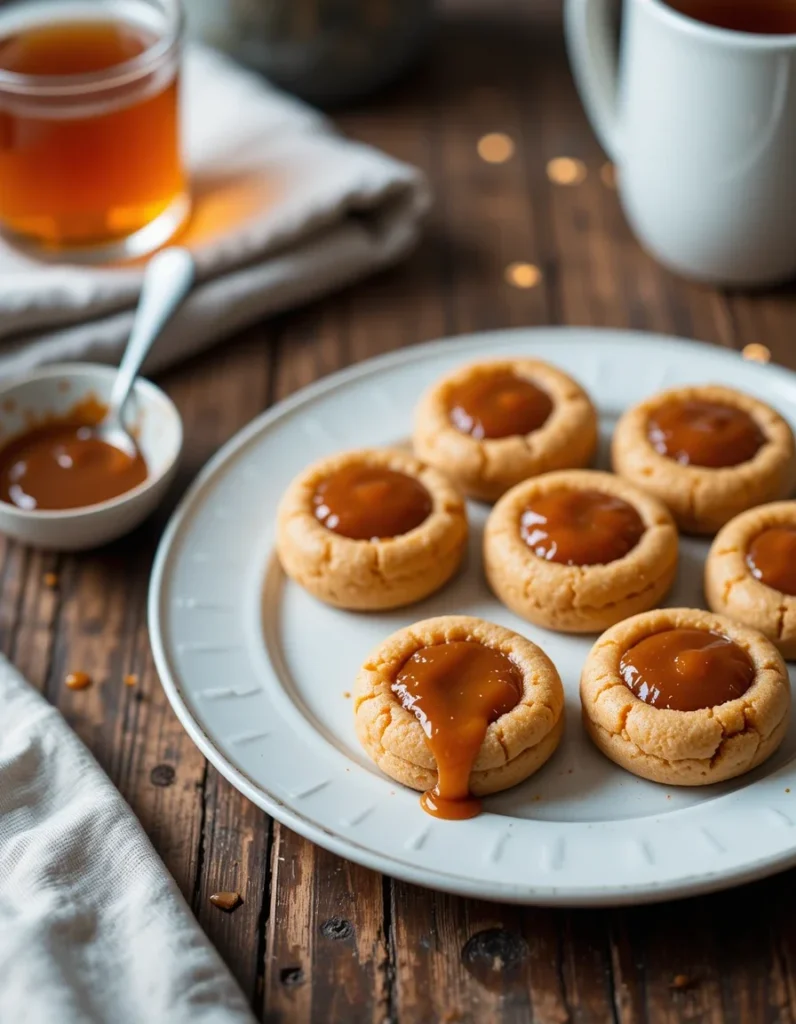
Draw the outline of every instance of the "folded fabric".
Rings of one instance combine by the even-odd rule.
[[[0,1023],[5,1024],[160,1024],[250,1024],[254,1020],[238,987],[198,925],[129,807],[61,716],[0,655],[0,973]]]
[[[193,45],[186,53],[182,83],[184,144],[192,182],[194,213],[181,241],[196,254],[199,284],[152,353],[149,372],[181,359],[261,317],[300,304],[342,286],[398,259],[416,242],[430,200],[427,186],[420,172],[373,149],[340,138],[322,116],[209,49]],[[0,242],[0,374],[22,371],[43,362],[77,359],[117,359],[127,337],[142,277],[142,265],[91,267],[39,262]]]

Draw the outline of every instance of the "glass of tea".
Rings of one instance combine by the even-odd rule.
[[[177,232],[188,216],[191,202],[180,153],[178,113],[178,72],[183,24],[179,0],[21,0],[5,4],[0,0],[0,231],[15,244],[35,253],[93,262],[139,257],[161,246]]]

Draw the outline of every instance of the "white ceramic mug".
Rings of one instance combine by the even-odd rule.
[[[796,275],[796,35],[755,35],[713,27],[680,14],[661,0],[625,0],[618,62],[613,0],[568,0],[565,13],[568,50],[580,94],[597,136],[617,167],[620,196],[627,218],[642,243],[662,262],[682,274],[719,284],[754,286],[782,281]]]

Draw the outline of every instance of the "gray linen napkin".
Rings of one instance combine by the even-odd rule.
[[[57,710],[36,693],[4,658],[0,657],[0,971],[0,1023],[5,1024],[249,1024],[254,1020],[239,989],[204,935],[131,810]]]
[[[431,197],[420,172],[377,151],[339,137],[322,116],[211,50],[195,45],[186,52],[183,79],[183,131],[195,202],[193,218],[181,241],[195,253],[200,283],[157,346],[147,366],[150,372],[189,355],[253,321],[327,293],[398,259],[415,244]],[[126,340],[142,277],[142,266],[96,268],[42,263],[22,255],[0,240],[0,374],[22,372],[40,363],[76,359],[116,360]]]

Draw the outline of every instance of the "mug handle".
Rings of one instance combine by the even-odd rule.
[[[617,76],[618,59],[613,17],[616,6],[609,0],[567,0],[564,15],[566,41],[572,71],[581,99],[594,131],[607,154],[615,163],[619,156],[619,129],[617,113]]]

